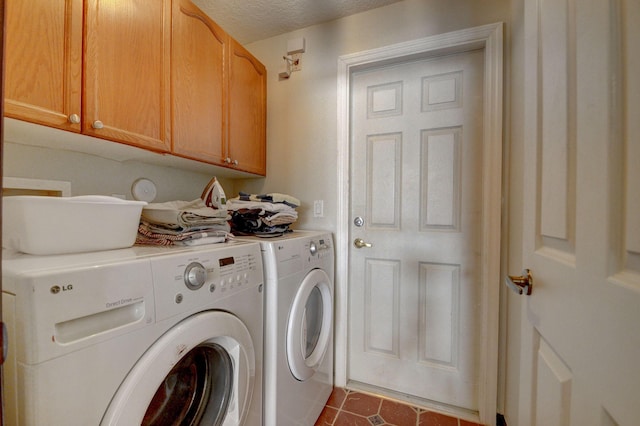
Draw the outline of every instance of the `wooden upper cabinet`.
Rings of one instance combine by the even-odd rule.
[[[228,47],[228,35],[189,0],[175,0],[173,6],[172,27],[172,109],[173,152],[181,156],[215,164],[224,164],[226,137],[226,106],[227,93],[225,61]]]
[[[261,175],[266,175],[266,68],[237,42],[230,38],[229,67],[229,116],[228,133],[229,137],[227,157],[241,170]]]
[[[165,152],[170,150],[170,62],[171,0],[85,0],[85,8],[83,133],[145,148]]]
[[[54,1],[50,0],[12,0],[6,2],[6,28],[5,115],[44,125],[77,132],[81,130],[80,122],[81,106],[83,0]]]
[[[266,69],[262,64],[189,0],[12,0],[7,2],[5,116],[162,152],[259,175],[266,175]]]
[[[266,175],[266,68],[189,0],[176,0],[173,7],[172,50],[172,106],[173,152],[178,155],[251,173]]]

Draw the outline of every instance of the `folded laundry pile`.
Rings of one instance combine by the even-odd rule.
[[[143,208],[137,237],[136,244],[145,245],[182,245],[191,246],[224,242],[231,237],[228,212],[225,208],[217,209],[207,206],[201,198],[191,201],[174,201],[163,203],[150,203]]]
[[[297,220],[298,216],[296,208],[300,206],[300,201],[296,198],[285,194],[275,193],[257,195],[240,192],[238,197],[227,200],[227,208],[231,215],[231,232],[235,235],[253,235],[269,237],[281,235],[290,231],[289,226]]]

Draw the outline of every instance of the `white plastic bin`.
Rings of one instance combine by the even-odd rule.
[[[42,255],[96,251],[130,247],[135,243],[141,212],[146,202],[125,200],[113,197],[88,195],[73,197],[19,196],[3,196],[3,247],[30,254]]]

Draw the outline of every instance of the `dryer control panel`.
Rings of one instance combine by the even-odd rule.
[[[264,253],[263,259],[268,280],[277,279],[272,274],[276,274],[278,279],[312,268],[333,269],[334,263],[334,250],[332,237],[330,233],[323,233],[298,231],[285,237],[271,241],[262,242],[262,249]]]
[[[312,256],[317,256],[320,258],[333,255],[333,252],[331,244],[331,238],[327,237],[315,239],[310,240],[308,244],[309,252]]]
[[[176,255],[153,259],[151,265],[155,296],[156,319],[160,321],[183,312],[196,310],[200,306],[214,307],[218,300],[222,303],[225,298],[243,291],[261,291],[264,280],[261,254],[259,245],[254,243],[239,243],[235,245],[222,245],[217,248],[214,244],[211,249],[201,249]]]

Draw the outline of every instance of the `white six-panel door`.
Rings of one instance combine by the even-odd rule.
[[[526,0],[525,5],[525,124],[523,265],[532,271],[534,282],[532,295],[522,299],[522,333],[519,426],[637,425],[640,420],[640,184],[640,30],[640,3],[635,0]]]
[[[351,203],[352,219],[362,218],[363,226],[351,225],[352,239],[361,238],[372,247],[351,248],[349,370],[351,380],[478,412],[478,395],[482,286],[480,270],[482,260],[483,51],[475,51],[397,64],[354,73],[352,77],[352,124]]]
[[[336,385],[382,394],[493,426],[496,419],[498,352],[498,306],[500,283],[502,132],[502,23],[497,23],[456,31],[342,56],[338,59],[338,228],[336,234]],[[356,238],[363,239],[360,250],[353,245]],[[355,118],[359,110],[368,118]],[[378,122],[370,128],[366,121]]]

